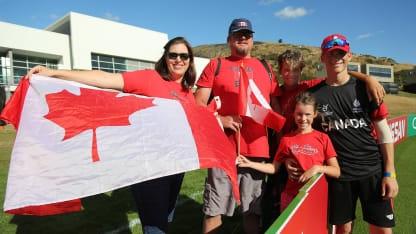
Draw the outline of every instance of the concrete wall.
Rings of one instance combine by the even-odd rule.
[[[60,68],[70,69],[71,65],[69,39],[68,35],[61,34],[32,28],[3,22],[0,22],[0,30],[1,34],[0,39],[0,52],[5,52],[12,49],[13,54],[20,54],[55,59],[57,59]]]
[[[112,21],[72,12],[51,25],[46,30],[66,33],[70,33],[70,40],[72,53],[73,69],[91,70],[91,53],[101,54],[153,62],[157,61],[163,53],[163,46],[168,42],[168,36],[167,34],[141,28]]]
[[[208,63],[209,63],[210,59],[198,57],[194,57],[195,68],[197,73],[197,80],[198,80],[202,72]]]

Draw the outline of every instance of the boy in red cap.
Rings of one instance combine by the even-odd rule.
[[[328,178],[329,206],[329,223],[336,225],[336,233],[351,233],[355,216],[356,201],[359,197],[361,203],[364,220],[369,223],[370,233],[391,233],[395,224],[392,204],[392,200],[398,193],[398,186],[395,173],[393,140],[386,120],[388,113],[384,103],[378,105],[374,100],[370,101],[366,93],[366,88],[363,82],[348,74],[347,66],[352,57],[349,42],[343,35],[335,34],[324,38],[321,47],[322,52],[321,59],[326,66],[327,76],[326,80],[309,89],[318,101],[318,108],[324,116],[320,125],[329,136],[337,153],[342,175],[338,179]],[[373,126],[376,131],[376,140],[372,134]]]

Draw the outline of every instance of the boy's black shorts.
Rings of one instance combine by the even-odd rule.
[[[356,219],[355,212],[357,199],[359,198],[362,206],[363,219],[370,224],[381,227],[395,227],[395,221],[393,211],[393,204],[391,199],[383,200],[381,194],[381,187],[382,173],[377,173],[377,174],[367,178],[355,181],[342,181],[331,179],[328,180],[328,187],[329,207],[328,211],[329,217],[329,223],[336,225],[341,225]]]

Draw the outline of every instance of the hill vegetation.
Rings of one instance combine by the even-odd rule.
[[[278,75],[278,71],[277,56],[281,53],[288,49],[294,50],[295,49],[301,51],[306,61],[306,66],[303,73],[302,80],[308,80],[316,78],[316,66],[320,61],[321,50],[317,47],[270,42],[265,42],[255,41],[252,51],[252,56],[254,57],[266,59],[271,65],[280,83],[281,79]],[[402,84],[406,77],[406,72],[410,70],[416,69],[415,64],[406,64],[408,63],[400,64],[390,58],[383,57],[377,58],[373,56],[369,55],[353,54],[352,62],[364,64],[394,65],[395,80],[397,83]],[[230,51],[227,44],[214,44],[210,45],[203,45],[192,48],[194,49],[195,56],[208,58],[213,59],[211,58],[225,57],[230,55]]]

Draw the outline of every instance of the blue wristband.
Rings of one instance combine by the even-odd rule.
[[[384,172],[384,177],[387,177],[396,178],[396,173]]]

